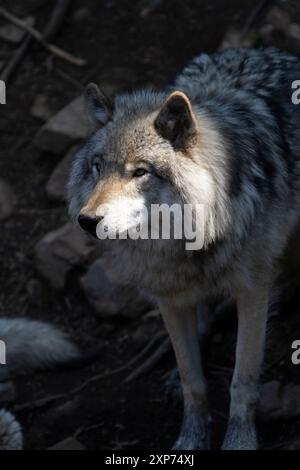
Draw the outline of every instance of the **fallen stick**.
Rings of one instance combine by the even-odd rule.
[[[78,394],[90,385],[101,379],[110,377],[111,376],[124,371],[141,359],[155,344],[159,340],[166,336],[166,332],[162,331],[157,333],[151,341],[135,356],[126,364],[115,369],[98,374],[90,377],[68,392],[54,395],[39,399],[30,401],[13,407],[16,414],[20,412],[29,412],[50,405],[54,402],[71,397]],[[155,353],[150,357],[151,363],[153,357],[157,356],[158,361],[161,356]],[[161,351],[164,344],[167,340],[159,347],[157,351]],[[139,368],[131,374],[136,375],[134,374],[141,369]],[[144,364],[148,364],[149,360],[147,360]],[[168,344],[170,340],[167,338]],[[144,365],[141,366],[142,369]]]
[[[154,346],[156,342],[166,336],[166,332],[159,332],[154,337],[145,347],[126,364],[119,367],[115,369],[93,376],[89,378],[81,384],[70,391],[67,395],[75,395],[83,391],[86,387],[95,382],[101,379],[111,377],[111,376],[124,371],[138,362],[142,358],[146,355],[149,350]],[[129,377],[136,372],[139,368],[138,368],[129,375]],[[156,351],[150,358],[151,359],[156,355]],[[161,350],[161,345],[157,351]],[[148,363],[149,359],[144,363],[144,364]],[[168,343],[170,338],[167,338]]]
[[[167,337],[152,355],[140,366],[135,370],[129,374],[123,383],[127,383],[150,371],[170,350],[171,352],[171,343],[169,338]]]
[[[32,37],[28,34],[22,44],[17,49],[15,54],[9,62],[5,69],[2,73],[1,75],[1,79],[7,84],[13,73],[18,66],[21,62],[27,51],[32,41]]]
[[[17,405],[14,406],[14,411],[17,415],[17,413],[21,413],[25,411],[28,412],[44,407],[58,400],[66,397],[66,394],[56,394],[47,397],[35,400],[30,401],[23,404]]]
[[[50,18],[49,22],[46,27],[43,33],[43,37],[47,40],[49,41],[53,39],[53,38],[57,33],[61,27],[66,13],[70,5],[71,1],[72,0],[57,0],[56,6],[55,7]]]
[[[24,21],[7,11],[4,7],[0,7],[0,15],[4,18],[27,32],[37,41],[45,48],[54,55],[72,64],[80,67],[86,65],[87,62],[83,59],[76,57],[60,48],[48,42],[47,41],[40,32],[33,27],[29,25]]]
[[[70,4],[70,0],[57,0],[57,2],[48,24],[43,34],[44,38],[51,40],[59,30],[61,26],[66,12]],[[1,78],[7,84],[12,75],[22,61],[32,42],[32,35],[28,34],[23,42],[17,49],[13,57],[8,63],[6,67],[2,73]]]
[[[260,1],[254,8],[248,18],[242,31],[240,35],[240,41],[241,41],[245,38],[252,26],[255,22],[260,14],[266,6],[269,1],[270,0],[260,0]]]

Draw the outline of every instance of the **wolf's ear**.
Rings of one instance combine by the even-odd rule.
[[[164,138],[170,141],[175,148],[186,148],[197,133],[196,121],[189,98],[182,92],[178,91],[175,91],[169,95],[155,120],[155,126],[159,134]]]
[[[91,83],[86,86],[85,95],[86,108],[90,126],[92,131],[96,130],[103,126],[111,119],[113,112],[113,105],[109,98],[100,90],[96,84]]]

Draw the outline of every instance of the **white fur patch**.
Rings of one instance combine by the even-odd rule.
[[[129,233],[130,238],[134,238],[134,234],[139,228],[139,232],[148,228],[148,215],[145,203],[145,200],[143,196],[133,197],[123,196],[121,197],[116,197],[110,202],[99,206],[96,211],[96,215],[104,218],[98,223],[97,230],[97,237],[100,239],[114,239],[118,237],[121,238],[127,238]]]

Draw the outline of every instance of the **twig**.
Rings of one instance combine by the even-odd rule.
[[[143,374],[151,370],[171,349],[171,343],[169,338],[167,337],[164,341],[154,353],[154,354],[147,359],[143,364],[127,376],[123,383],[127,383],[137,378]]]
[[[14,409],[15,413],[28,411],[29,412],[49,405],[56,401],[71,397],[80,393],[86,388],[90,385],[100,380],[111,376],[124,371],[133,365],[143,357],[153,347],[156,342],[167,334],[164,332],[159,332],[145,347],[144,349],[135,356],[126,364],[118,368],[99,374],[90,377],[79,385],[72,389],[71,391],[64,393],[52,395],[44,398],[30,401],[20,405],[16,405]],[[161,350],[161,346],[157,351]]]
[[[44,38],[48,40],[52,39],[59,30],[61,26],[66,12],[70,4],[70,0],[57,0],[57,2],[48,24],[43,34]],[[32,36],[29,34],[27,34],[26,38],[16,51],[15,54],[9,62],[2,74],[2,79],[7,84],[13,73],[22,61],[24,57],[32,42]]]
[[[57,0],[57,2],[50,19],[44,31],[43,36],[45,39],[49,41],[53,39],[53,38],[57,33],[61,27],[66,13],[70,5],[71,1],[72,0]]]
[[[54,55],[74,65],[81,66],[86,65],[86,60],[76,57],[71,54],[52,44],[47,41],[40,32],[33,27],[29,25],[24,21],[7,11],[4,7],[0,7],[0,15],[4,18],[22,29],[26,31],[37,41],[45,48],[49,51]]]
[[[16,413],[20,413],[25,411],[28,412],[44,407],[60,399],[65,398],[66,394],[62,393],[64,394],[57,394],[53,395],[43,398],[37,400],[33,400],[29,402],[23,403],[25,404],[15,405],[14,408],[14,412]]]
[[[269,0],[260,0],[260,1],[254,8],[248,18],[242,31],[240,35],[240,41],[242,41],[248,33],[254,23],[259,15],[265,7]]]
[[[84,427],[82,426],[77,429],[73,435],[73,436],[76,440],[81,434],[86,433],[92,431],[101,427],[103,427],[104,423],[103,421],[99,423],[98,423],[88,426]]]
[[[1,79],[7,84],[13,73],[21,62],[27,51],[32,41],[32,38],[28,33],[25,39],[21,45],[17,49],[15,54],[9,62],[4,70],[1,75]]]
[[[88,386],[93,383],[94,383],[103,378],[106,378],[116,374],[124,371],[133,365],[146,355],[149,350],[153,347],[156,342],[166,335],[165,332],[159,332],[145,347],[142,351],[132,358],[128,363],[113,370],[98,374],[89,378],[81,384],[70,391],[67,395],[72,395],[77,394],[81,392]],[[156,350],[156,352],[160,350],[161,346]],[[133,374],[140,369],[138,368]],[[145,364],[148,363],[148,359]],[[167,338],[168,342],[170,340]],[[151,355],[150,359],[153,357]]]

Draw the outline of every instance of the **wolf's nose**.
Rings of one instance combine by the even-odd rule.
[[[87,231],[95,237],[97,236],[96,231],[98,223],[102,220],[103,217],[94,216],[96,217],[80,214],[78,218],[78,222],[83,230]]]

